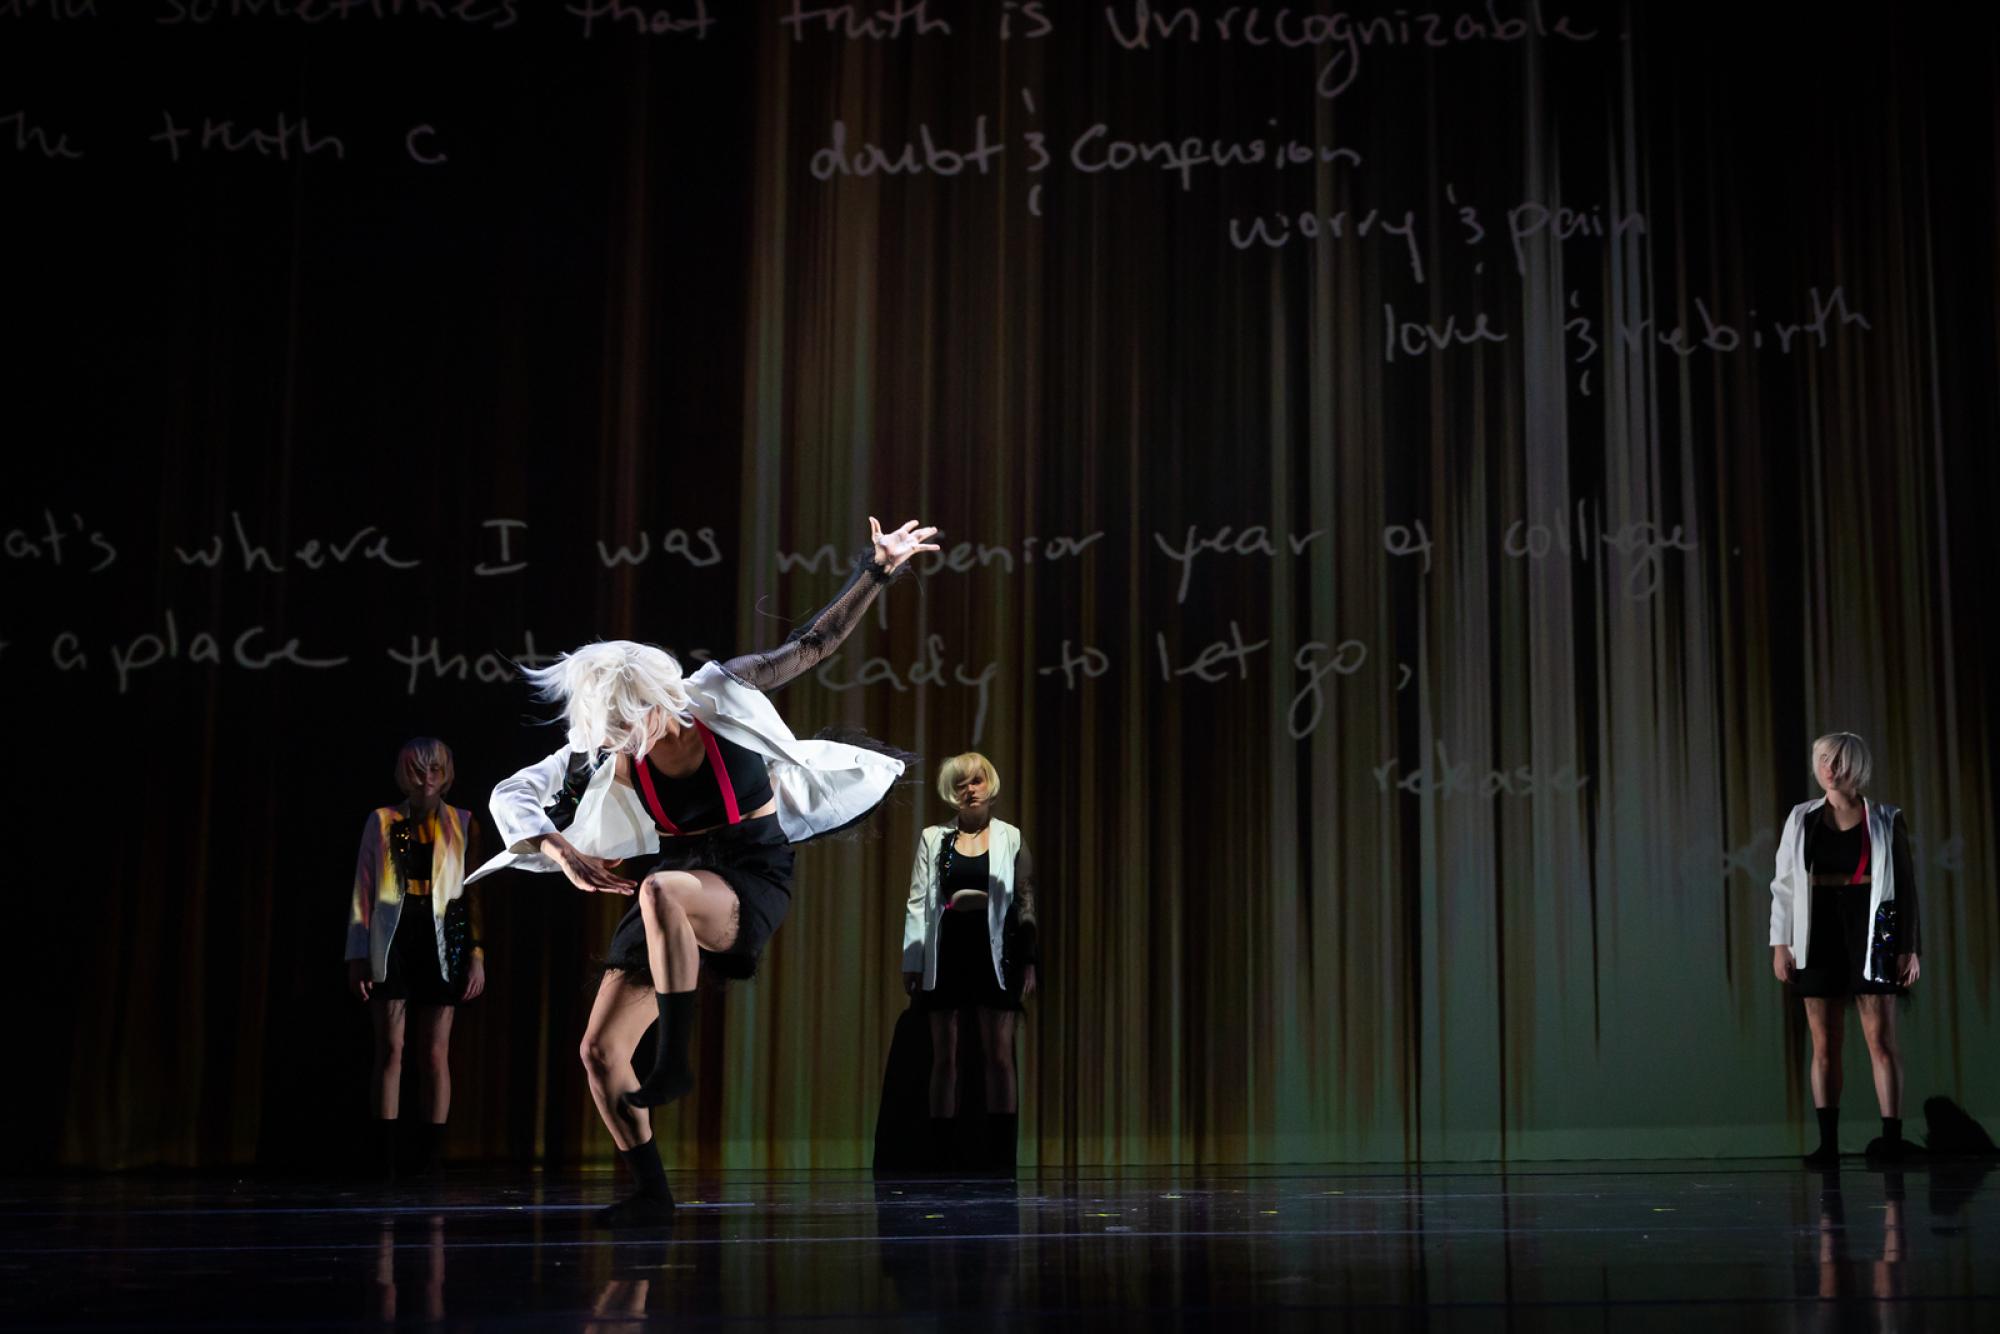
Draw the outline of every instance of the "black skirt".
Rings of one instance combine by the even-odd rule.
[[[940,920],[936,986],[930,990],[920,990],[913,999],[920,1009],[937,1012],[973,1007],[1009,1011],[1021,1011],[1019,968],[1004,990],[995,975],[986,912],[945,909]]]
[[[795,856],[774,814],[691,836],[662,838],[659,856],[647,863],[620,868],[637,881],[658,870],[709,870],[724,880],[737,895],[740,910],[737,940],[727,952],[700,951],[703,965],[724,978],[745,979],[754,974],[762,951],[789,911]],[[644,922],[636,901],[620,920],[605,954],[605,969],[622,973],[629,984],[657,987],[650,970]]]
[[[1889,981],[1870,981],[1862,975],[1870,949],[1875,947],[1876,923],[1870,920],[1871,885],[1810,885],[1811,922],[1807,956],[1809,966],[1796,969],[1791,982],[1798,995],[1817,998],[1839,998],[1857,995],[1905,995],[1908,990]],[[1893,920],[1895,909],[1893,901],[1883,906],[1890,935],[1877,966],[1878,974],[1894,976]]]
[[[401,1000],[413,1005],[454,1006],[459,1002],[464,982],[454,984],[444,976],[439,962],[436,930],[430,898],[414,896],[405,899],[391,940],[384,980],[372,989],[371,995],[386,1000]]]

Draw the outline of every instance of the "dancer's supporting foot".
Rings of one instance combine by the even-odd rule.
[[[655,1225],[671,1221],[675,1206],[654,1139],[648,1138],[645,1142],[619,1152],[638,1189],[634,1195],[596,1212],[595,1221],[601,1226],[615,1228]]]
[[[608,972],[602,981],[579,1049],[591,1094],[635,1184],[636,1194],[596,1214],[596,1221],[603,1226],[639,1226],[666,1222],[674,1208],[647,1111],[626,1104],[623,1094],[637,1087],[630,1058],[654,1012],[645,1006],[645,990],[626,985],[621,974]]]

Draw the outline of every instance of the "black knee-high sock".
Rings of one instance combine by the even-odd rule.
[[[649,1138],[646,1142],[619,1152],[632,1176],[640,1196],[652,1199],[672,1199],[655,1140]]]
[[[1902,1141],[1902,1118],[1885,1116],[1882,1119],[1882,1137],[1885,1142],[1892,1145],[1899,1145]]]
[[[399,1123],[397,1118],[374,1118],[372,1125],[373,1129],[370,1169],[373,1175],[384,1181],[393,1181],[397,1174],[399,1142],[398,1133]]]
[[[626,1094],[626,1101],[634,1106],[651,1107],[671,1102],[692,1090],[694,1082],[689,1062],[689,1051],[694,1025],[697,992],[692,989],[681,992],[656,992],[659,1015],[656,1027],[654,1064],[638,1090]]]
[[[1815,1109],[1820,1136],[1820,1152],[1830,1154],[1838,1152],[1838,1143],[1839,1109],[1837,1105]]]

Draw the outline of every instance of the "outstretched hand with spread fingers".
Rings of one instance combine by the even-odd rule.
[[[885,535],[876,517],[870,516],[869,521],[876,565],[891,575],[906,562],[919,553],[940,551],[940,547],[928,540],[937,534],[938,528],[919,526],[919,521],[911,520]]]

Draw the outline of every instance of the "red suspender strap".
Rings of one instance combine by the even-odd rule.
[[[711,730],[697,719],[695,725],[702,737],[711,768],[717,780],[724,805],[727,823],[731,825],[740,823],[741,816],[736,794],[717,740]]]
[[[650,773],[651,767],[645,755],[635,756],[633,766],[640,780],[640,786],[646,806],[658,825],[670,835],[678,835],[679,829],[666,815],[657,797]]]
[[[1864,817],[1861,827],[1863,836],[1861,854],[1857,865],[1850,879],[1850,884],[1858,884],[1870,874],[1872,855],[1872,841],[1868,825],[1867,810],[1864,803]]]
[[[717,780],[723,802],[727,823],[733,825],[741,822],[739,803],[717,740],[711,731],[697,720],[695,725],[702,738],[711,769]],[[680,831],[667,816],[657,796],[651,777],[651,766],[644,756],[638,756],[634,762],[645,804],[658,825],[669,835],[678,835]]]

